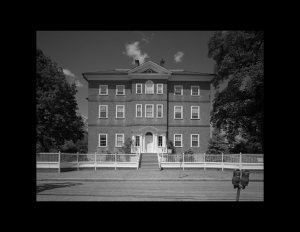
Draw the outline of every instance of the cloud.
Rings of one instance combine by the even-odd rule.
[[[144,38],[142,38],[142,41],[144,41],[148,43],[150,43],[150,41]]]
[[[74,84],[78,87],[83,87],[83,84],[78,80],[75,79],[79,78],[69,70],[67,69],[63,69],[63,72],[68,78],[71,84],[72,83],[76,83]]]
[[[178,53],[174,55],[174,60],[175,58],[176,63],[179,62],[181,62],[181,60],[184,55],[184,53],[182,52],[176,52]]]
[[[155,34],[153,33],[149,36],[148,36],[143,32],[135,31],[135,33],[137,33],[141,35],[142,35],[142,37],[141,41],[143,41],[149,43],[150,43],[150,40],[154,39]]]
[[[143,55],[139,47],[139,42],[135,42],[131,44],[126,44],[125,47],[126,47],[126,51],[122,53],[124,54],[132,58],[133,58],[133,60],[132,64],[135,64],[135,60],[139,60],[140,64],[144,63],[146,58],[150,58],[149,57],[145,52]]]

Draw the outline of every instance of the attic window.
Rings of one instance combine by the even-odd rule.
[[[149,69],[148,68],[147,73],[152,73],[152,71],[153,70]]]

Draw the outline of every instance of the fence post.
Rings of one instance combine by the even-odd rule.
[[[242,168],[242,155],[240,151],[240,163],[239,167],[240,165],[240,171]]]
[[[223,165],[224,167],[223,158],[223,152],[222,155],[222,172],[223,170]]]
[[[61,153],[60,155],[60,151],[59,149],[58,158],[58,173],[60,173],[60,159],[61,161],[60,157]]]
[[[77,172],[79,168],[79,152],[77,152]]]
[[[206,170],[206,165],[205,152],[204,155],[204,170]]]
[[[116,156],[116,152],[115,154],[115,171],[116,169],[117,165]]]
[[[184,152],[183,154],[183,171],[184,169]]]
[[[95,171],[97,167],[96,155],[97,155],[95,152]]]

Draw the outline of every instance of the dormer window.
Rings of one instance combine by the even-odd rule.
[[[146,89],[145,87],[145,93],[148,94],[154,94],[154,83],[153,82],[149,80],[149,82],[148,80],[145,84]]]

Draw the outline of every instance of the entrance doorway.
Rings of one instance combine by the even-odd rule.
[[[147,132],[145,135],[145,149],[147,153],[152,153],[153,151],[153,134],[151,132]]]

